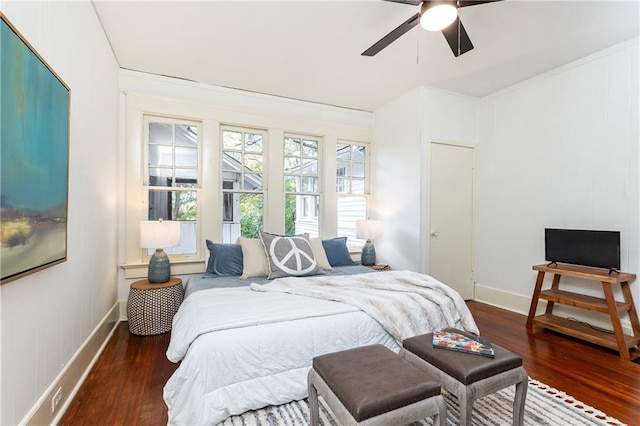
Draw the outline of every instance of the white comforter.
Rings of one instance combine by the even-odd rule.
[[[306,377],[314,356],[360,346],[379,343],[397,351],[399,347],[395,339],[378,322],[357,307],[344,303],[278,292],[262,292],[244,288],[202,290],[193,294],[185,300],[174,318],[171,340],[167,353],[169,360],[182,363],[164,387],[164,398],[169,410],[169,425],[215,425],[229,416],[269,405],[275,405],[305,398],[307,394]],[[429,324],[428,315],[424,317],[426,333],[444,325],[470,329],[476,327],[463,302],[462,311],[441,313],[455,323]],[[392,278],[389,272],[364,275]],[[459,308],[442,306],[442,310]],[[430,309],[441,309],[435,303]],[[360,287],[359,292],[368,291]]]
[[[183,361],[164,387],[164,398],[169,410],[169,425],[214,425],[232,415],[274,404],[281,404],[305,398],[307,394],[306,378],[313,357],[326,353],[372,344],[382,344],[397,351],[398,347],[394,339],[372,318],[358,309],[346,304],[280,293],[261,293],[244,288],[202,290],[193,294],[185,300],[174,319],[171,341],[166,355],[174,362]]]

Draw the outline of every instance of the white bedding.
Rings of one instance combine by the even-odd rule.
[[[396,351],[400,349],[395,339],[373,318],[354,306],[339,302],[278,292],[252,291],[249,287],[237,288],[201,290],[185,300],[174,318],[171,340],[167,353],[169,360],[182,362],[164,387],[164,398],[169,410],[169,425],[215,425],[229,416],[269,405],[275,405],[305,398],[307,394],[306,378],[313,358],[318,355],[371,344],[382,344]],[[455,323],[445,325],[468,329],[477,327],[463,302],[461,308],[467,311],[454,314]],[[440,328],[442,324],[432,325],[426,324],[425,332]],[[382,280],[388,272],[368,274]],[[428,324],[428,315],[422,319]],[[360,287],[359,292],[368,291]]]
[[[171,340],[167,353],[170,360],[183,361],[164,387],[164,398],[169,410],[169,425],[214,425],[232,415],[274,404],[281,404],[305,398],[307,394],[306,378],[313,357],[326,353],[372,344],[382,344],[394,350],[400,350],[395,341],[376,321],[358,309],[346,304],[280,293],[261,293],[244,288],[202,290],[187,298],[174,318]],[[218,318],[223,325],[218,327]]]

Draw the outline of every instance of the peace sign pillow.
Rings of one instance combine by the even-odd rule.
[[[269,279],[288,276],[306,276],[311,275],[322,274],[325,272],[318,265],[309,239],[308,234],[291,236],[284,236],[261,232],[261,238],[269,264]]]

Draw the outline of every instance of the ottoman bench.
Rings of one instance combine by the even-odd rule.
[[[319,393],[342,425],[400,425],[410,423],[433,416],[433,424],[444,426],[446,421],[446,405],[441,393],[440,385],[430,379],[425,373],[391,350],[382,345],[370,345],[315,357],[308,378],[309,402],[311,426],[318,426],[319,418],[318,395]]]
[[[460,410],[460,425],[471,425],[473,404],[475,400],[515,384],[516,388],[513,410],[513,425],[523,425],[524,411],[528,382],[528,376],[522,364],[522,358],[507,350],[493,343],[495,358],[434,348],[432,344],[433,333],[429,333],[409,338],[404,340],[400,355],[425,372],[434,380],[438,381],[446,390],[455,395],[458,399]],[[455,332],[469,337],[474,335],[455,329],[447,329],[447,331]]]

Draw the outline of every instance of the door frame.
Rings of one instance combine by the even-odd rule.
[[[431,230],[430,225],[431,219],[430,215],[431,175],[431,148],[432,144],[446,145],[472,149],[473,154],[472,187],[472,204],[471,202],[472,216],[471,255],[472,279],[471,288],[472,299],[475,298],[476,272],[476,239],[477,221],[476,209],[477,203],[476,198],[477,190],[476,186],[477,180],[476,170],[477,158],[477,146],[449,140],[436,138],[431,138],[421,143],[421,158],[425,159],[421,168],[421,188],[420,211],[424,213],[420,215],[420,228],[419,232],[420,244],[420,268],[423,273],[429,274],[430,270],[430,249],[431,243],[430,232]]]

